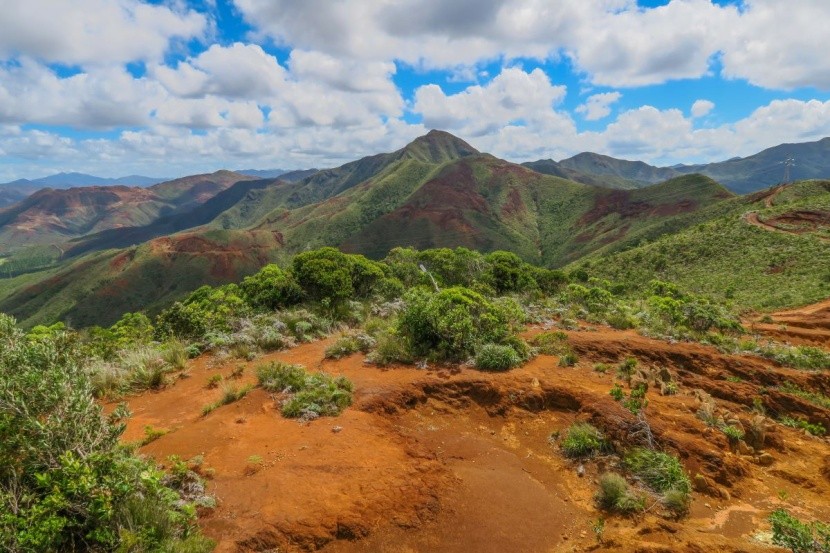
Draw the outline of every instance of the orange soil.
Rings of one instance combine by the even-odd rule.
[[[771,315],[772,322],[762,323],[762,316],[756,317],[746,325],[751,330],[778,340],[800,345],[827,346],[830,342],[830,299],[819,303],[796,309],[779,312]]]
[[[253,366],[274,358],[349,377],[355,384],[355,404],[337,418],[323,418],[304,424],[281,417],[273,398],[258,388],[237,402],[201,417],[201,408],[222,394],[205,386],[210,375],[221,374],[227,379],[238,361],[221,364],[207,356],[193,362],[184,377],[158,392],[142,394],[127,401],[133,413],[124,440],[142,439],[146,424],[171,431],[140,450],[162,462],[173,453],[185,458],[204,455],[203,472],[210,475],[209,489],[219,506],[199,519],[206,533],[218,541],[217,551],[441,552],[649,551],[769,551],[754,536],[769,529],[765,520],[770,511],[782,505],[804,517],[830,520],[830,444],[770,422],[765,451],[775,459],[771,466],[761,466],[756,456],[732,454],[722,433],[708,428],[695,417],[694,389],[705,389],[746,425],[760,385],[769,387],[764,401],[769,410],[803,415],[830,427],[830,411],[775,391],[773,385],[786,379],[830,394],[830,377],[789,370],[759,358],[726,356],[702,345],[656,341],[630,332],[604,328],[569,332],[569,341],[581,360],[575,368],[559,368],[555,357],[541,356],[510,373],[490,374],[467,368],[378,368],[364,363],[360,355],[336,361],[322,359],[329,340],[304,345],[248,363],[238,385],[254,381]],[[636,519],[606,515],[605,544],[597,545],[589,524],[601,515],[593,503],[597,477],[618,462],[609,456],[584,463],[584,476],[577,475],[578,463],[565,459],[547,437],[578,419],[599,425],[617,444],[629,444],[635,418],[607,395],[615,377],[592,371],[594,362],[616,362],[625,355],[635,355],[643,366],[665,366],[680,384],[680,395],[665,397],[649,390],[648,420],[659,446],[678,453],[690,475],[703,474],[705,483],[694,495],[690,515],[676,522],[660,516],[657,504]],[[775,316],[807,318],[815,314],[805,308]],[[828,301],[814,313],[827,313]]]

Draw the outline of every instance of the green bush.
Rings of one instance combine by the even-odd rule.
[[[783,509],[778,509],[770,515],[769,520],[772,524],[773,544],[788,548],[794,553],[825,553],[830,551],[830,525],[822,522],[805,523],[799,520]]]
[[[381,264],[371,261],[360,255],[345,254],[334,248],[327,247],[295,255],[292,264],[292,274],[308,299],[324,303],[333,308],[338,307],[351,298],[368,298],[372,293],[376,285],[385,275]]]
[[[691,493],[691,481],[678,458],[665,453],[645,448],[634,448],[625,455],[624,464],[634,475],[655,492],[664,493],[670,490],[675,490],[687,495]]]
[[[560,367],[573,367],[578,363],[579,359],[577,355],[573,351],[569,351],[561,355],[558,363]]]
[[[64,332],[33,341],[27,340],[11,318],[0,315],[0,479],[0,542],[5,550],[14,552],[91,551],[129,550],[134,551],[173,551],[187,543],[196,551],[208,551],[213,547],[209,542],[198,538],[194,522],[195,508],[164,483],[164,475],[148,463],[133,456],[118,444],[124,425],[125,408],[119,408],[107,418],[93,396],[93,385],[78,342]]]
[[[606,473],[601,476],[599,482],[599,489],[596,498],[598,505],[605,510],[618,512],[624,514],[628,514],[645,510],[645,498],[638,496],[633,492],[623,476],[615,473]]]
[[[522,362],[521,358],[514,348],[508,345],[490,344],[485,344],[479,348],[475,358],[475,366],[481,370],[492,371],[506,371],[519,366]]]
[[[304,386],[307,374],[304,368],[300,365],[293,365],[280,362],[272,362],[266,365],[262,365],[257,368],[256,372],[259,384],[264,389],[271,392],[279,392],[288,391],[295,392],[301,390]]]
[[[324,373],[309,374],[301,365],[290,365],[279,362],[272,363],[258,367],[257,376],[261,387],[269,391],[277,393],[283,393],[287,396],[282,403],[282,415],[292,418],[299,417],[335,416],[352,403],[353,384],[344,377],[333,377]]]
[[[249,305],[255,308],[271,310],[281,309],[299,303],[303,291],[290,275],[276,265],[272,264],[266,266],[254,275],[245,278],[240,286],[241,295]]]
[[[376,343],[375,339],[368,335],[363,333],[348,333],[341,336],[330,346],[326,349],[324,354],[326,358],[339,359],[358,352],[367,353],[374,347]]]
[[[317,373],[306,377],[303,388],[286,400],[282,405],[282,414],[288,418],[305,417],[315,418],[319,416],[335,416],[340,414],[342,410],[351,405],[353,388],[352,383],[343,377],[333,377],[324,373]]]
[[[571,350],[568,344],[568,336],[563,332],[557,331],[555,332],[545,332],[536,336],[531,340],[531,344],[535,347],[540,354],[547,355],[560,355]]]
[[[589,457],[608,449],[609,445],[602,432],[592,425],[586,422],[577,422],[570,426],[560,445],[564,455],[568,457],[579,458]]]
[[[445,289],[436,293],[423,288],[415,289],[405,296],[405,307],[399,317],[396,334],[409,342],[414,356],[440,360],[459,361],[471,357],[479,346],[486,343],[501,344],[513,335],[523,317],[519,307],[513,302],[507,300],[494,302],[469,289],[456,287]]]

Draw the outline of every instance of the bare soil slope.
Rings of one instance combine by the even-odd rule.
[[[161,462],[174,453],[186,459],[199,455],[219,506],[199,519],[207,534],[219,541],[217,551],[441,552],[656,551],[771,551],[764,542],[768,513],[782,505],[803,518],[830,519],[830,443],[768,420],[764,450],[732,452],[723,434],[695,418],[701,389],[716,398],[717,405],[748,426],[753,399],[762,396],[768,415],[800,415],[830,427],[830,411],[775,389],[784,380],[830,394],[830,376],[787,369],[757,357],[725,355],[698,344],[668,343],[602,327],[568,332],[569,342],[581,361],[573,368],[559,367],[557,357],[541,355],[525,366],[504,374],[488,374],[464,367],[373,367],[357,355],[337,361],[323,360],[328,341],[307,344],[248,363],[203,357],[191,363],[187,374],[161,391],[131,398],[128,402],[133,414],[124,439],[141,440],[146,425],[170,431],[141,449]],[[663,517],[657,504],[635,519],[607,515],[603,544],[597,544],[590,525],[601,515],[593,501],[598,476],[619,462],[613,457],[603,457],[581,464],[564,458],[550,438],[552,432],[565,430],[574,420],[587,420],[602,428],[618,446],[634,444],[641,428],[636,418],[608,396],[615,376],[593,371],[595,362],[615,363],[629,354],[638,358],[642,367],[666,367],[679,385],[679,395],[663,396],[649,389],[646,417],[659,447],[678,454],[696,484],[689,516],[676,521]],[[205,387],[213,373],[232,381],[231,372],[241,363],[246,367],[237,384],[254,383],[254,366],[274,358],[349,377],[355,384],[355,403],[338,418],[323,418],[304,424],[281,417],[273,398],[260,389],[203,417],[201,407],[217,399],[222,390]],[[805,322],[814,316],[827,318],[828,303],[776,315],[776,319]]]

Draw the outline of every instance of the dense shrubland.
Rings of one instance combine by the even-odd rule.
[[[113,550],[119,547],[132,551],[207,551],[212,549],[211,543],[199,535],[194,524],[196,505],[180,494],[170,479],[151,464],[136,457],[118,441],[124,429],[123,418],[128,414],[121,407],[106,417],[94,397],[94,383],[87,368],[83,344],[72,334],[58,328],[25,336],[10,317],[0,316],[0,543],[5,551],[50,551]]]

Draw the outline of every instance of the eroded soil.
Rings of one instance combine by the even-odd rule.
[[[147,425],[170,432],[140,450],[163,463],[169,455],[205,458],[201,468],[219,505],[199,519],[206,533],[218,541],[217,551],[440,552],[657,551],[769,551],[767,514],[782,505],[803,518],[830,519],[830,443],[768,420],[764,450],[732,452],[722,432],[708,427],[695,416],[699,403],[694,390],[705,390],[736,418],[748,426],[754,398],[761,397],[770,415],[804,416],[830,428],[830,411],[775,390],[783,380],[830,394],[829,375],[790,370],[756,357],[724,355],[712,348],[696,344],[664,342],[604,327],[568,332],[569,342],[581,361],[574,368],[559,367],[557,357],[544,355],[509,373],[489,374],[465,367],[374,367],[357,355],[337,361],[323,360],[329,340],[303,345],[247,363],[202,357],[191,363],[187,375],[160,391],[127,400],[133,413],[124,440],[141,440]],[[651,389],[645,417],[659,447],[678,454],[697,483],[689,515],[679,520],[668,519],[653,500],[646,514],[633,518],[607,515],[603,543],[598,544],[590,525],[601,516],[593,501],[598,476],[619,462],[610,456],[581,463],[565,459],[549,436],[581,419],[601,427],[620,448],[642,438],[641,423],[607,394],[616,377],[592,370],[596,362],[615,363],[629,354],[638,358],[642,367],[666,367],[679,385],[679,395],[663,396]],[[301,423],[281,417],[274,399],[260,389],[203,417],[200,410],[221,395],[221,389],[207,389],[207,379],[217,373],[232,382],[231,372],[241,363],[246,367],[237,384],[254,383],[254,366],[274,358],[349,377],[355,384],[355,403],[340,416]],[[774,320],[828,328],[830,301],[817,306],[773,315]]]

